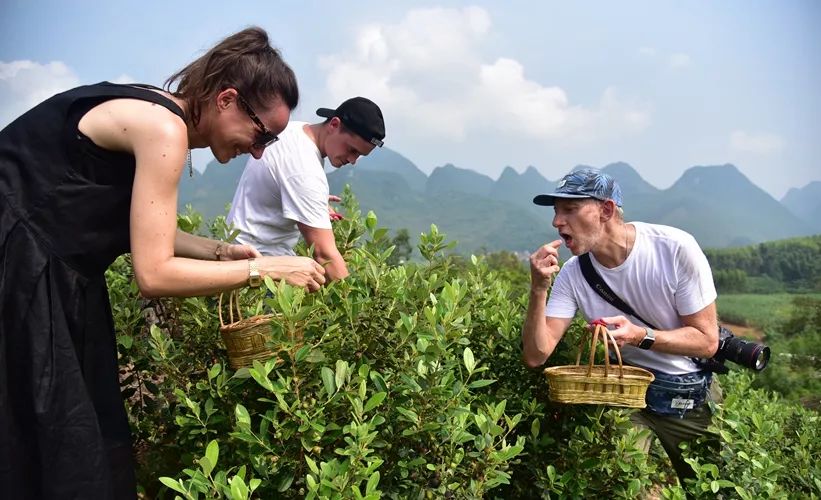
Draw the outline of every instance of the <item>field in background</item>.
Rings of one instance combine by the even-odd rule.
[[[821,294],[796,294],[780,293],[778,294],[720,294],[717,300],[717,306],[719,317],[722,323],[727,323],[756,329],[763,332],[787,320],[795,309],[793,302],[797,297],[810,297],[821,301]]]

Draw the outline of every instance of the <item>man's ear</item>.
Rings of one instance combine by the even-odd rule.
[[[336,131],[340,131],[342,128],[342,123],[339,117],[335,116],[329,119],[327,126],[328,125],[332,130]]]
[[[601,212],[601,217],[603,221],[607,221],[614,217],[616,210],[616,206],[613,200],[609,199],[601,202],[602,211]]]

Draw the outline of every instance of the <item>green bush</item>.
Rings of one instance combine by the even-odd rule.
[[[778,396],[752,387],[753,376],[748,372],[736,371],[721,379],[725,390],[725,403],[714,416],[712,428],[723,438],[720,456],[710,456],[697,448],[690,450],[688,461],[697,473],[697,477],[687,488],[696,498],[714,498],[720,493],[726,498],[756,499],[761,498],[821,498],[821,417],[816,413],[786,402]],[[680,489],[667,488],[663,492],[665,498],[682,498]]]
[[[501,275],[512,272],[509,264],[497,273],[485,258],[459,259],[445,254],[453,247],[435,227],[418,239],[421,261],[397,265],[391,259],[393,243],[372,212],[363,218],[349,192],[343,198],[346,218],[333,226],[352,275],[311,295],[266,278],[264,290],[243,290],[240,299],[246,315],[274,312],[269,345],[277,353],[272,359],[238,371],[229,370],[218,330],[217,303],[214,297],[139,301],[127,258],[120,259],[108,272],[122,367],[122,384],[135,437],[139,482],[147,497],[214,498],[576,498],[597,495],[608,498],[634,498],[640,491],[671,482],[670,464],[657,451],[648,457],[636,449],[636,432],[629,423],[629,412],[592,406],[568,406],[549,403],[542,373],[526,369],[521,360],[520,334],[529,283],[509,281]],[[549,363],[569,364],[575,361],[575,347],[586,329],[577,319]],[[203,229],[201,218],[190,212],[180,216],[180,227],[231,238],[223,218]],[[786,404],[781,411],[800,429],[815,423],[809,414]],[[806,492],[806,484],[784,479],[778,472],[772,479],[782,492]],[[728,400],[727,409],[746,419],[752,412],[743,397]],[[780,455],[785,471],[804,462],[803,456]],[[735,475],[754,472],[739,465],[726,480],[740,484]],[[817,453],[816,443],[796,444],[804,453]]]

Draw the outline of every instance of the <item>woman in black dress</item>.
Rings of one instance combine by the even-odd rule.
[[[166,91],[146,86],[103,83],[73,89],[46,100],[0,131],[0,496],[7,498],[135,498],[136,490],[129,427],[119,389],[115,338],[104,272],[117,256],[131,251],[136,281],[145,297],[207,295],[248,284],[259,273],[316,291],[324,282],[324,269],[308,257],[262,257],[253,247],[225,244],[176,231],[177,188],[190,148],[209,147],[221,164],[244,152],[258,157],[285,127],[299,97],[295,76],[260,28],[249,28],[229,37],[166,81]]]

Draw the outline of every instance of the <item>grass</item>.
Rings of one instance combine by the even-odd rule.
[[[789,318],[794,309],[793,300],[798,297],[807,296],[821,300],[821,294],[799,294],[779,293],[777,294],[724,294],[719,296],[717,300],[717,306],[719,317],[722,321],[757,328],[761,330],[765,330],[783,322]]]
[[[763,372],[756,374],[754,385],[778,392],[790,401],[799,401],[809,408],[821,408],[821,331],[816,327],[821,321],[821,293],[799,294],[778,293],[765,295],[747,294],[722,294],[717,301],[719,316],[722,321],[745,326],[750,328],[732,328],[737,335],[751,337],[770,346],[773,354],[769,365]],[[796,306],[795,300],[800,298],[813,300]]]

